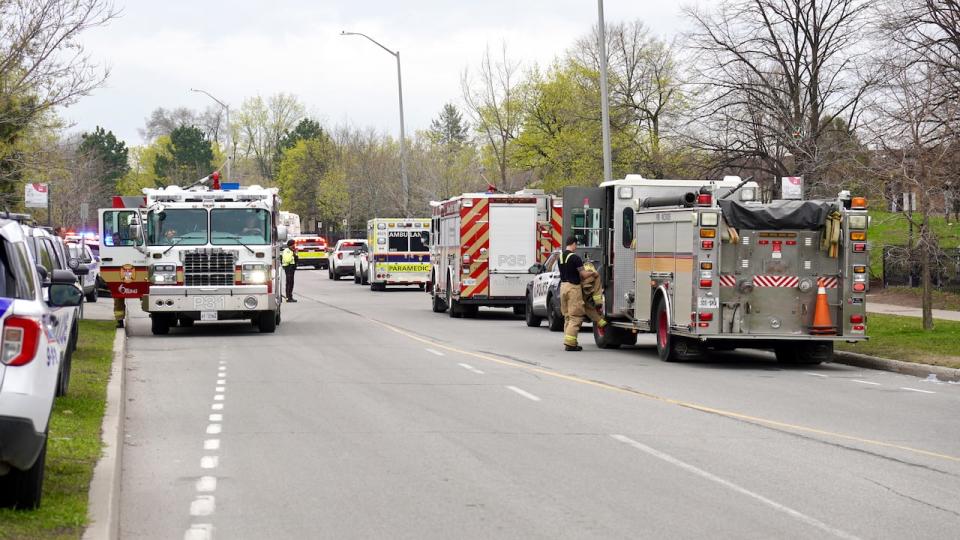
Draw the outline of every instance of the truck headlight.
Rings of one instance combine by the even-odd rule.
[[[242,282],[246,284],[263,284],[267,282],[269,273],[269,269],[268,265],[262,264],[244,264],[242,268]]]
[[[151,267],[150,278],[151,283],[164,285],[169,284],[176,284],[177,278],[176,265],[172,264],[156,264]]]

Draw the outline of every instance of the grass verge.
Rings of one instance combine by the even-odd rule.
[[[101,454],[101,425],[106,405],[106,387],[111,370],[113,341],[115,333],[114,321],[80,321],[80,335],[78,347],[73,356],[70,386],[67,396],[56,399],[50,425],[41,509],[26,512],[0,509],[0,539],[75,539],[80,537],[86,524],[89,486],[95,465]]]
[[[868,237],[873,247],[870,253],[870,264],[871,276],[875,278],[882,278],[882,247],[888,245],[907,245],[909,237],[909,223],[905,215],[881,210],[870,210],[871,222]],[[960,247],[960,224],[954,223],[945,219],[942,214],[935,214],[930,216],[930,224],[932,229],[937,236],[939,247],[943,249]],[[914,227],[914,240],[919,232]],[[915,219],[920,220],[919,213],[915,213]]]
[[[927,332],[922,329],[921,318],[890,315],[869,314],[867,327],[870,340],[855,344],[837,343],[837,349],[897,360],[960,368],[960,356],[957,356],[957,344],[960,340],[960,322],[936,320],[934,330]]]
[[[899,287],[873,288],[868,296],[868,305],[872,302],[918,308],[922,307],[922,290],[918,288]],[[932,308],[955,311],[960,311],[960,294],[954,292],[935,290],[932,291]]]

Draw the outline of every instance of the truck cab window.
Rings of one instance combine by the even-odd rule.
[[[136,245],[137,239],[131,234],[130,225],[136,221],[136,212],[131,210],[126,210],[122,211],[110,211],[104,212],[102,227],[104,245],[113,247],[132,246]]]
[[[635,247],[633,242],[634,238],[634,210],[629,207],[623,208],[622,223],[622,243],[623,247],[631,249]]]
[[[572,212],[572,232],[576,236],[579,247],[587,248],[600,247],[601,225],[600,208],[575,208]]]

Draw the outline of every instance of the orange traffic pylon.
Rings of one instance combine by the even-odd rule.
[[[813,320],[810,329],[810,334],[817,335],[836,335],[836,328],[833,324],[830,314],[830,309],[824,284],[824,281],[821,277],[818,281],[818,291],[813,316]]]

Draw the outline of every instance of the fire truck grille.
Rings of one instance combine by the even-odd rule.
[[[195,253],[184,253],[184,278],[186,286],[229,286],[234,284],[234,253],[225,252]]]

